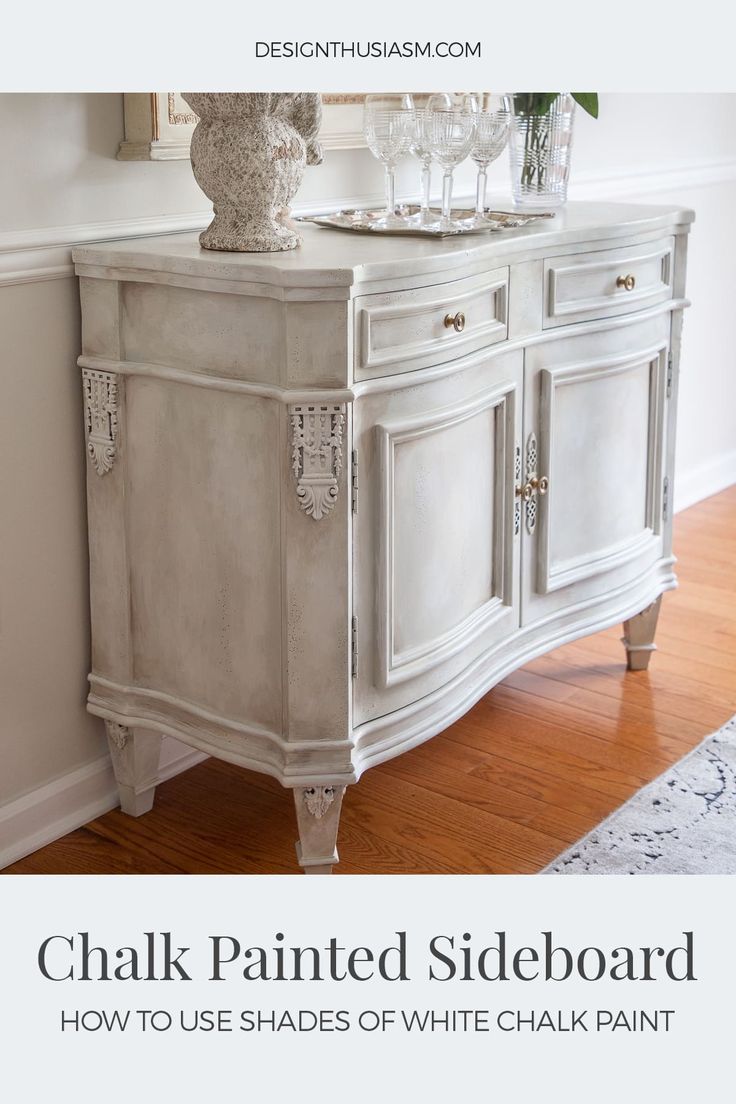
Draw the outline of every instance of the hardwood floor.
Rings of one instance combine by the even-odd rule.
[[[537,871],[736,712],[736,487],[680,513],[675,521],[680,589],[664,596],[657,637],[659,648],[647,673],[626,673],[620,627],[560,648],[505,679],[454,726],[422,747],[370,771],[347,793],[343,807],[337,873],[529,873]],[[113,811],[6,869],[7,873],[295,873],[295,824],[291,796],[272,780],[212,759],[159,787],[153,812],[136,821]]]

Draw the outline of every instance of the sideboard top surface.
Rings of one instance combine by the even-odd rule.
[[[405,277],[449,273],[474,263],[493,266],[503,258],[570,246],[583,242],[604,242],[679,229],[685,233],[695,214],[686,207],[594,202],[572,202],[554,216],[526,227],[497,234],[426,240],[411,237],[359,235],[302,224],[303,246],[293,251],[258,254],[208,251],[200,248],[197,234],[185,233],[79,246],[72,250],[78,273],[85,275],[114,275],[123,279],[136,279],[136,272],[166,282],[166,274],[189,278],[270,285],[287,289],[332,289],[345,295],[355,285]]]

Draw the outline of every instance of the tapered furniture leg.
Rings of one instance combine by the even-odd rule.
[[[627,669],[634,671],[647,670],[652,652],[656,650],[654,639],[660,608],[662,595],[657,600],[637,615],[624,622],[624,635],[621,639],[627,651]]]
[[[331,874],[333,864],[339,862],[336,845],[340,814],[345,786],[313,786],[294,789],[294,798],[300,839],[296,845],[298,860],[305,874]]]
[[[140,816],[152,809],[158,777],[160,752],[162,735],[150,730],[138,728],[134,729],[106,720],[107,737],[120,798],[121,811],[135,817]]]

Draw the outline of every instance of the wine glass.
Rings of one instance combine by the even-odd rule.
[[[418,94],[414,93],[413,98],[415,109],[415,117],[413,135],[410,150],[419,160],[421,167],[421,195],[419,216],[417,220],[420,226],[428,226],[432,221],[430,209],[431,167],[432,155],[429,130],[429,115],[426,109],[431,94]]]
[[[405,220],[397,215],[395,197],[395,171],[397,162],[409,152],[415,127],[415,115],[412,97],[408,94],[375,94],[366,96],[364,106],[364,132],[368,146],[375,157],[383,163],[385,169],[386,199],[386,210],[383,216],[376,221],[376,225],[388,227],[400,227],[405,225]]]
[[[441,230],[452,230],[455,225],[451,217],[451,201],[454,169],[469,155],[475,134],[478,112],[478,102],[476,96],[470,93],[439,93],[431,96],[427,104],[429,138],[432,156],[443,167],[442,214],[439,225]]]
[[[491,221],[485,216],[485,206],[488,166],[498,158],[508,141],[510,122],[510,112],[503,110],[481,111],[478,115],[475,135],[469,155],[478,168],[476,195],[475,215],[471,222],[472,226],[481,226]]]

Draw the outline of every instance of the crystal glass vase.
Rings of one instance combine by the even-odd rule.
[[[511,120],[509,145],[513,196],[515,205],[525,208],[546,208],[562,206],[566,202],[571,156],[575,102],[569,93],[561,93],[552,103],[548,110],[541,114],[528,111],[525,95],[512,95],[508,98]]]

